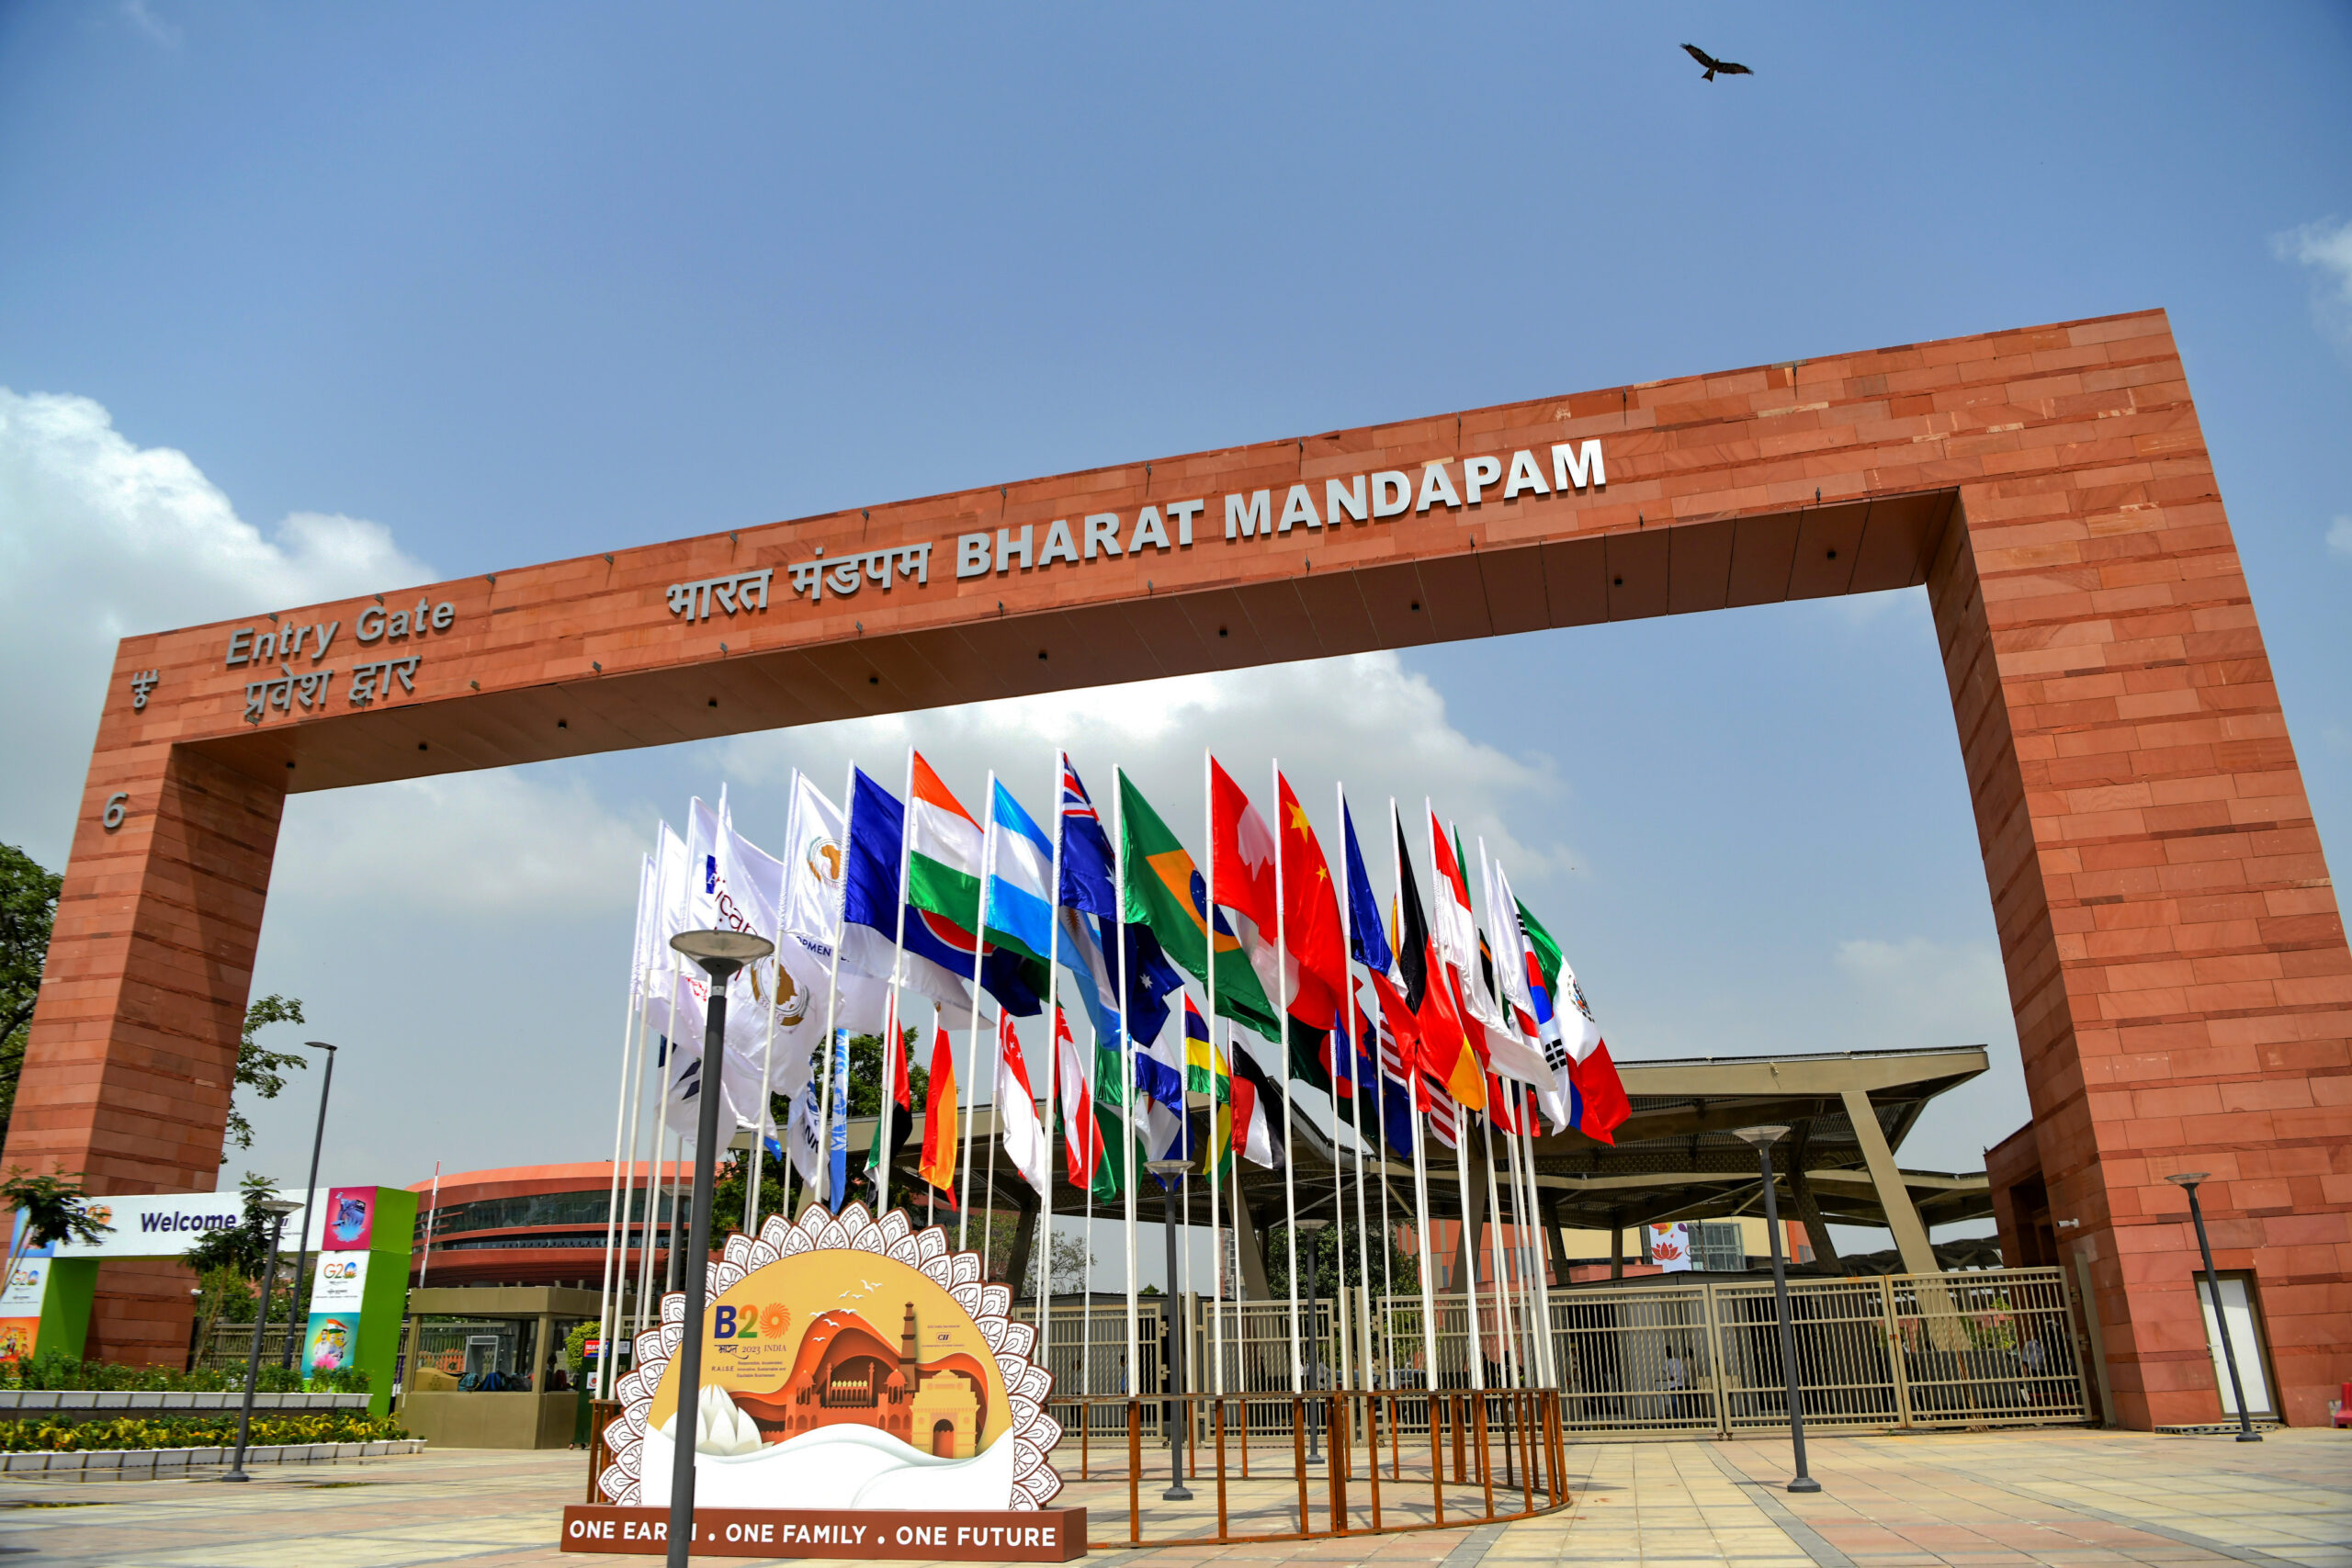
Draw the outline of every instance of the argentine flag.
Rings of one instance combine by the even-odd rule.
[[[1053,844],[1000,781],[994,785],[992,818],[986,848],[987,892],[986,936],[993,943],[1012,947],[1041,963],[1048,961],[1055,905],[1051,897]]]

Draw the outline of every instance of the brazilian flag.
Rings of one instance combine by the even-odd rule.
[[[1213,975],[1205,882],[1189,852],[1122,772],[1117,778],[1125,882],[1122,897],[1125,921],[1148,926],[1166,954],[1215,995],[1217,1014],[1271,1039],[1283,1038],[1273,1007],[1236,936],[1220,918],[1216,923]]]

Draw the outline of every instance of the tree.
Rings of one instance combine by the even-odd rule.
[[[1079,1293],[1088,1289],[1094,1256],[1080,1235],[1069,1231],[1057,1230],[1052,1238],[1050,1270],[1051,1289],[1055,1294]]]
[[[1410,1295],[1419,1289],[1416,1257],[1387,1238],[1387,1276],[1382,1270],[1383,1238],[1374,1219],[1368,1249],[1359,1250],[1355,1221],[1349,1215],[1339,1224],[1300,1234],[1301,1263],[1307,1264],[1317,1298],[1329,1302],[1336,1294],[1341,1273],[1350,1288],[1363,1282],[1361,1261],[1367,1251],[1374,1273],[1369,1282],[1376,1299],[1391,1278],[1396,1295]],[[1286,1226],[1279,1224],[1267,1227],[1265,1248],[1269,1285],[1275,1297],[1286,1297],[1289,1290],[1289,1246]]]
[[[246,1010],[233,1080],[238,1089],[250,1089],[263,1100],[275,1099],[285,1086],[287,1069],[307,1068],[310,1061],[300,1055],[272,1051],[258,1043],[257,1032],[268,1025],[280,1022],[305,1023],[301,1001],[274,993],[253,1001]],[[228,1163],[228,1148],[249,1149],[253,1139],[252,1124],[233,1102],[227,1119],[221,1164]]]
[[[213,1325],[224,1312],[235,1310],[237,1292],[229,1287],[234,1281],[258,1282],[267,1269],[273,1234],[279,1221],[259,1206],[275,1194],[274,1179],[248,1171],[241,1181],[242,1213],[236,1225],[205,1232],[185,1255],[185,1262],[200,1276],[199,1311],[202,1320],[198,1344],[209,1348]]]
[[[14,845],[0,844],[0,1139],[6,1138],[62,886],[62,875],[48,871]]]
[[[13,1277],[17,1263],[31,1250],[69,1239],[87,1244],[97,1240],[113,1227],[92,1213],[79,1177],[33,1175],[19,1168],[10,1168],[5,1180],[0,1182],[0,1199],[19,1220],[8,1256],[6,1278]]]

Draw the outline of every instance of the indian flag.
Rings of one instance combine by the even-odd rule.
[[[938,915],[967,933],[977,931],[985,841],[982,829],[947,788],[922,757],[917,752],[911,758],[912,784],[906,820],[908,841],[907,902],[911,908]]]

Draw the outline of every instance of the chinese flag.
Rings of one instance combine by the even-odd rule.
[[[1278,818],[1283,908],[1283,934],[1299,977],[1288,1010],[1296,1020],[1318,1030],[1333,1028],[1347,976],[1345,948],[1333,878],[1310,822],[1285,778],[1278,775]]]

